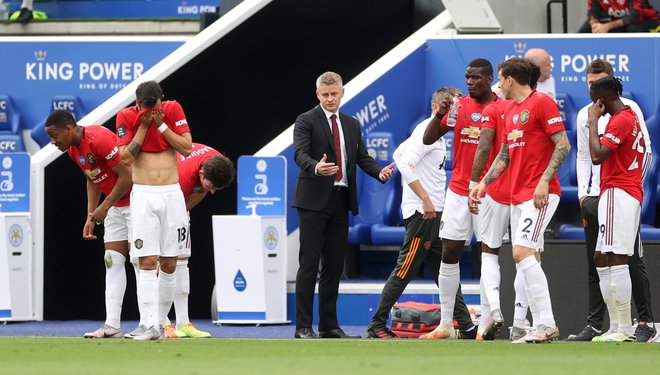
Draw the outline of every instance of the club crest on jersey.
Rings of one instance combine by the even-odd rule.
[[[89,153],[88,152],[85,156],[86,160],[92,165],[96,163],[96,160],[93,154]]]
[[[472,121],[475,122],[479,121],[479,119],[480,119],[482,115],[479,113],[472,113],[471,116]]]
[[[78,159],[81,165],[85,165],[86,163],[85,158],[83,156],[79,156],[79,158]]]
[[[514,129],[509,133],[507,135],[507,140],[514,141],[514,142],[519,138],[523,137],[524,131],[518,130],[519,129]]]
[[[530,113],[526,110],[525,110],[521,113],[520,120],[521,124],[525,124],[529,119],[529,117]]]
[[[513,123],[516,124],[517,124],[519,117],[519,115],[517,114],[513,116]]]
[[[143,240],[139,239],[136,239],[134,243],[136,248],[139,249],[141,249],[143,246]]]
[[[462,135],[466,135],[470,138],[479,138],[480,134],[480,130],[478,127],[470,126],[471,127],[461,129],[461,133]]]

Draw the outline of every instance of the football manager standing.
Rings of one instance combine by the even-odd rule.
[[[316,96],[321,104],[297,117],[294,128],[294,159],[300,169],[292,206],[297,208],[300,236],[299,265],[296,280],[296,325],[295,338],[357,338],[361,337],[347,335],[339,326],[336,309],[339,281],[343,268],[348,236],[348,211],[358,215],[356,176],[356,165],[373,178],[385,182],[392,177],[394,163],[382,168],[367,152],[358,121],[348,115],[338,112],[344,90],[341,76],[333,72],[325,72],[316,79]],[[314,293],[319,263],[321,267],[318,290],[319,314],[318,337],[312,327]]]

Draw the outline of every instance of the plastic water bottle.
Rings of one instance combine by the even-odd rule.
[[[5,21],[9,18],[10,13],[9,4],[4,1],[5,0],[0,0],[0,22]]]
[[[452,127],[456,125],[460,103],[460,100],[458,95],[454,95],[452,99],[452,103],[449,110],[447,118],[447,126]]]

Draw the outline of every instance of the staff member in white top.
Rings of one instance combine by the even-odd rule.
[[[546,50],[539,48],[532,48],[525,53],[524,58],[532,62],[540,68],[540,75],[537,83],[536,90],[549,96],[554,100],[556,100],[556,92],[555,81],[552,75],[552,61],[550,55]],[[505,98],[499,87],[499,82],[497,82],[492,86],[492,90],[501,98]]]
[[[594,256],[599,227],[598,216],[598,206],[600,190],[600,166],[592,164],[589,147],[588,109],[591,103],[581,109],[577,116],[577,167],[578,195],[583,217],[588,264],[588,282],[589,304],[587,320],[587,325],[580,333],[568,336],[567,341],[589,341],[602,333],[604,316],[606,309],[599,285],[599,278],[594,261]],[[648,341],[656,332],[653,323],[649,282],[643,258],[643,251],[641,241],[638,234],[634,249],[634,255],[628,258],[632,287],[633,296],[638,314],[638,325],[634,335],[638,341]],[[646,146],[646,152],[642,167],[642,177],[646,176],[652,157],[651,140],[640,108],[634,101],[621,97],[623,104],[631,107],[638,117]],[[591,62],[587,70],[587,82],[590,88],[592,83],[603,77],[613,76],[613,67],[608,61],[597,59]],[[611,116],[605,112],[598,120],[598,134],[602,136]]]
[[[440,138],[430,145],[424,145],[422,138],[427,125],[442,106],[447,112],[453,94],[461,94],[455,88],[444,87],[434,92],[431,103],[433,113],[431,117],[417,125],[411,136],[396,149],[393,156],[397,166],[404,180],[401,207],[405,221],[406,230],[403,244],[397,260],[397,264],[384,287],[375,313],[365,335],[369,338],[393,338],[398,337],[386,327],[386,323],[389,311],[422,265],[426,263],[432,275],[439,275],[442,251],[442,241],[438,234],[445,197],[446,174],[444,168],[446,157],[446,147],[444,138]],[[464,339],[475,339],[476,330],[464,301],[459,287],[455,301],[454,318],[458,321],[460,336]]]

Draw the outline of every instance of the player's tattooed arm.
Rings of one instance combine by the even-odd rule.
[[[141,145],[136,142],[134,141],[136,140],[132,140],[127,146],[128,150],[133,157],[136,158],[140,152],[141,150]]]
[[[486,185],[490,185],[494,181],[506,170],[509,164],[510,160],[508,149],[508,145],[503,142],[500,152],[495,159],[489,170],[482,180]]]
[[[557,172],[569,153],[571,148],[565,131],[563,130],[558,132],[551,135],[550,137],[555,146],[550,162],[547,168],[544,172],[541,178],[543,181],[550,182]]]
[[[478,182],[480,177],[486,166],[488,157],[490,152],[495,134],[495,129],[483,127],[481,130],[479,143],[476,151],[471,174],[471,181],[475,181]]]

